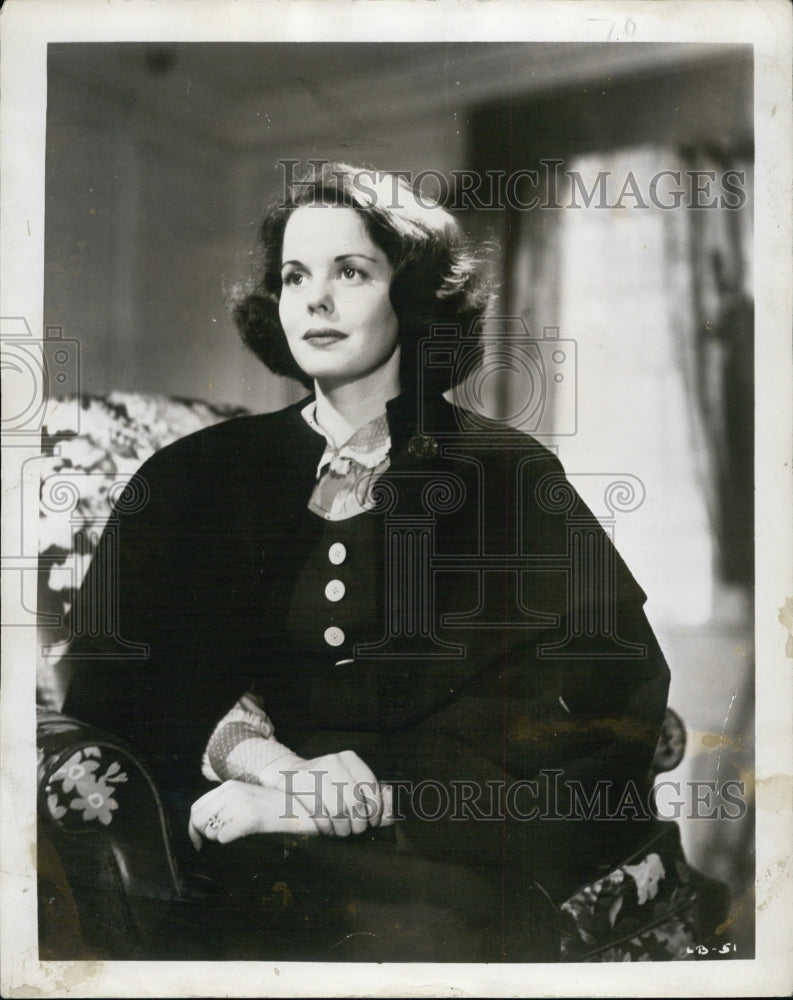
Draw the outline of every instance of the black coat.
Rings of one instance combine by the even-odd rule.
[[[378,484],[379,509],[330,527],[305,509],[325,441],[304,424],[298,404],[277,413],[235,419],[181,439],[143,465],[112,518],[78,601],[71,656],[76,667],[64,708],[67,713],[109,729],[139,749],[149,762],[184,845],[189,802],[203,790],[199,760],[213,725],[252,683],[261,695],[281,741],[306,757],[349,748],[357,750],[381,781],[403,781],[401,841],[418,855],[491,871],[495,879],[535,878],[559,901],[596,872],[620,862],[647,831],[646,822],[583,820],[570,787],[590,794],[607,781],[612,808],[629,784],[643,794],[668,690],[668,669],[642,610],[645,597],[597,522],[564,478],[558,459],[530,437],[495,423],[474,420],[441,400],[421,409],[406,395],[388,404],[393,464]],[[345,599],[332,609],[295,595],[312,560],[337,528],[360,558]],[[329,613],[343,616],[350,607],[343,646],[331,648],[320,639]],[[118,593],[117,614],[88,635],[92,605],[108,613]],[[505,809],[492,797],[533,779]],[[408,789],[430,781],[419,804]]]

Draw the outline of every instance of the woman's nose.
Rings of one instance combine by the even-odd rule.
[[[314,288],[308,302],[308,308],[311,314],[321,312],[330,313],[333,309],[333,305],[332,298],[326,284],[322,283]]]

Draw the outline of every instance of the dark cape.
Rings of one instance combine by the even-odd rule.
[[[70,660],[75,668],[63,711],[115,733],[145,756],[161,792],[183,869],[189,873],[222,853],[222,867],[247,850],[241,844],[194,853],[186,836],[190,803],[209,787],[200,772],[202,752],[217,721],[247,689],[260,694],[280,740],[305,758],[352,748],[383,782],[394,782],[402,821],[394,828],[337,841],[313,837],[283,850],[284,838],[245,838],[278,843],[260,851],[254,867],[270,865],[267,885],[280,884],[275,857],[288,857],[294,893],[306,895],[306,927],[323,906],[360,914],[364,896],[434,907],[449,893],[488,939],[478,952],[459,929],[448,931],[452,957],[484,955],[528,959],[520,945],[536,917],[537,897],[560,903],[584,882],[617,866],[649,834],[647,819],[622,805],[649,792],[651,762],[668,693],[668,668],[643,612],[645,597],[601,526],[571,487],[556,456],[529,436],[438,401],[425,406],[405,394],[387,406],[392,440],[391,466],[375,487],[376,508],[345,522],[324,522],[305,508],[325,443],[300,417],[303,402],[274,414],[238,418],[191,435],[158,452],[137,473],[116,507],[75,606]],[[342,540],[352,559],[348,567],[322,563],[327,543]],[[346,583],[345,598],[331,608],[321,595],[327,580],[337,575]],[[340,625],[344,642],[331,648],[323,638],[327,624]],[[428,947],[422,934],[414,957],[450,957]],[[307,957],[300,949],[284,955],[275,944],[272,958]]]

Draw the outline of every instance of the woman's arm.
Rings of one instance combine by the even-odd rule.
[[[241,547],[227,541],[234,518],[234,498],[223,496],[223,476],[213,468],[217,449],[206,445],[206,431],[161,450],[142,466],[131,482],[130,493],[142,498],[138,505],[119,502],[105,529],[71,613],[73,635],[65,660],[72,672],[63,711],[112,732],[143,754],[168,805],[184,792],[201,786],[199,764],[207,737],[224,705],[230,705],[250,683],[250,665],[238,624],[226,608],[242,608],[250,598],[240,587],[234,594],[234,568],[242,563]]]
[[[292,802],[289,809],[285,811],[283,796],[277,789],[238,781],[227,781],[208,792],[193,803],[188,826],[188,834],[195,849],[200,851],[203,838],[225,844],[246,836],[261,834],[315,835],[320,832],[316,821],[297,798]]]
[[[226,832],[224,842],[255,832],[283,832],[284,822],[296,810],[309,816],[316,831],[331,836],[344,836],[361,833],[367,828],[390,824],[390,789],[381,786],[368,766],[353,751],[343,751],[308,760],[298,756],[275,739],[275,730],[258,696],[247,692],[219,722],[210,736],[202,763],[202,771],[209,780],[226,782],[229,787],[221,794],[227,799],[226,815],[236,819]],[[212,829],[201,827],[201,819],[210,817],[200,805],[207,795],[193,806],[190,828],[194,843],[197,830],[212,838]],[[277,797],[248,795],[238,786],[247,784],[265,787],[278,793]],[[258,820],[254,815],[259,806]],[[279,811],[273,811],[280,802]]]

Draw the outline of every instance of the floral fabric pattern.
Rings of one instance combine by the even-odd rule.
[[[692,944],[696,943],[699,919],[699,901],[675,828],[658,840],[651,850],[631,863],[626,863],[596,881],[584,886],[561,906],[562,928],[562,960],[592,962],[682,960],[690,957]]]
[[[164,396],[114,392],[105,397],[70,398],[52,401],[43,432],[42,493],[39,529],[41,553],[52,551],[66,555],[73,551],[74,531],[84,527],[100,529],[109,516],[113,498],[107,494],[109,489],[119,479],[128,480],[148,458],[167,444],[212,424],[248,412],[238,407],[217,407],[203,402],[175,400]],[[77,487],[73,502],[64,505],[45,488],[54,478],[74,480]],[[59,579],[50,580],[57,590]]]
[[[59,681],[52,669],[61,652],[44,652],[49,645],[57,646],[68,638],[65,620],[101,532],[123,487],[146,460],[167,444],[205,427],[249,412],[241,407],[217,406],[195,400],[181,400],[162,395],[112,392],[106,396],[50,399],[42,436],[42,448],[39,517],[39,579],[38,602],[42,623],[39,635],[37,702],[57,710],[63,700]],[[81,559],[74,554],[79,533],[85,553]]]
[[[45,791],[49,813],[58,822],[68,816],[70,810],[80,814],[83,824],[97,820],[105,827],[112,822],[114,811],[120,807],[115,795],[118,785],[128,781],[127,775],[116,761],[111,762],[103,772],[99,773],[103,765],[101,748],[90,745],[77,751],[51,775]]]

